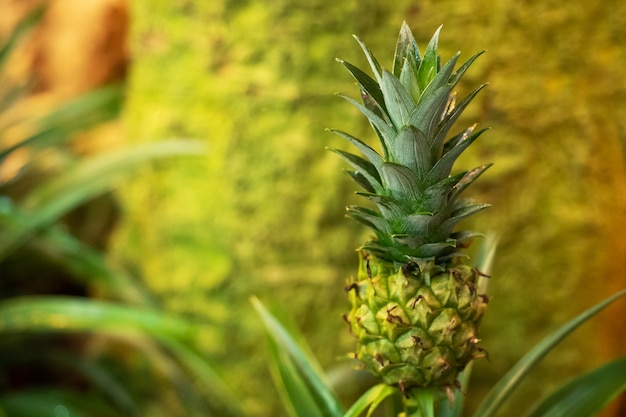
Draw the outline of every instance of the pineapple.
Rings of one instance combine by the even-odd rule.
[[[347,62],[338,60],[356,80],[360,88],[362,102],[343,96],[366,116],[381,143],[382,152],[378,153],[362,141],[340,130],[333,130],[357,148],[363,156],[332,149],[355,170],[348,172],[364,191],[357,193],[373,203],[372,208],[352,206],[347,208],[348,215],[372,229],[376,236],[359,249],[360,265],[356,279],[351,279],[346,287],[353,309],[344,317],[357,341],[356,358],[387,384],[399,387],[405,393],[414,388],[437,387],[450,391],[459,384],[456,376],[472,360],[486,355],[479,345],[478,326],[488,301],[487,296],[479,293],[477,282],[481,273],[468,265],[463,250],[478,233],[453,230],[460,221],[489,206],[460,198],[461,193],[490,166],[484,165],[451,176],[451,169],[458,156],[483,133],[484,129],[475,132],[472,126],[447,139],[448,131],[483,86],[479,87],[457,104],[452,90],[468,68],[481,53],[475,55],[454,71],[459,53],[442,66],[438,54],[439,30],[433,35],[422,57],[409,27],[404,22],[397,43],[392,72],[383,69],[365,45],[357,38],[371,68],[374,78]]]

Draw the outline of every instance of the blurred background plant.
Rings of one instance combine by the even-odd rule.
[[[323,128],[336,126],[366,138],[369,127],[331,93],[354,89],[334,58],[339,56],[363,67],[350,35],[356,33],[375,51],[392,49],[399,23],[406,19],[422,44],[442,22],[447,36],[441,54],[487,49],[461,89],[487,79],[491,84],[466,116],[469,124],[477,120],[493,128],[489,140],[479,143],[458,169],[473,167],[480,161],[496,162],[473,192],[494,206],[476,230],[492,229],[500,237],[499,254],[493,267],[492,300],[482,331],[491,360],[475,366],[471,398],[480,398],[515,361],[549,331],[584,309],[622,288],[626,280],[626,169],[624,164],[626,144],[626,69],[626,5],[587,2],[423,1],[377,1],[277,0],[270,5],[257,0],[99,1],[51,0],[41,28],[17,50],[24,58],[3,70],[4,74],[32,74],[37,81],[28,95],[10,110],[29,112],[117,80],[125,82],[120,123],[107,123],[72,140],[71,150],[93,157],[106,150],[175,137],[203,138],[209,150],[207,158],[183,158],[143,167],[117,189],[115,200],[106,195],[90,206],[98,221],[88,220],[89,208],[81,207],[82,227],[61,226],[99,250],[106,267],[133,272],[119,284],[142,291],[161,312],[213,324],[195,336],[198,351],[216,361],[252,416],[281,415],[279,400],[267,378],[264,336],[247,300],[250,293],[286,306],[334,381],[344,381],[346,371],[339,360],[353,345],[340,315],[348,308],[341,288],[356,266],[355,243],[363,241],[362,228],[343,219],[343,207],[354,202],[350,180],[340,174],[343,164],[323,149],[345,145]],[[572,376],[626,353],[624,316],[626,306],[623,300],[608,308],[592,326],[585,326],[557,349],[551,359],[540,366],[503,412],[505,416]],[[152,381],[140,373],[123,379],[136,397],[179,404],[175,391],[152,388]],[[111,287],[50,278],[41,282],[73,287],[53,291],[111,298]],[[0,19],[3,40],[20,16],[40,1],[7,1]],[[620,415],[618,399],[604,415]],[[122,358],[130,358],[129,350],[120,348]],[[112,225],[104,221],[109,206]]]
[[[120,211],[110,190],[139,165],[157,159],[205,154],[205,146],[197,141],[172,140],[130,147],[113,145],[111,132],[98,138],[104,148],[113,148],[94,156],[77,149],[96,129],[118,117],[123,101],[123,89],[119,84],[100,87],[74,98],[37,107],[31,100],[39,81],[28,76],[23,79],[13,78],[9,68],[14,53],[24,45],[25,38],[42,25],[41,20],[48,9],[37,6],[17,21],[0,44],[0,365],[0,415],[15,417],[25,416],[198,415],[242,415],[233,396],[209,363],[194,347],[196,334],[210,331],[210,325],[163,313],[160,305],[140,283],[122,269],[112,266],[106,259],[105,252]]]

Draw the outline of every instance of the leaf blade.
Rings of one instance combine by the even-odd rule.
[[[546,337],[515,364],[503,378],[501,378],[483,400],[474,414],[474,417],[492,417],[529,372],[542,359],[560,342],[570,334],[577,328],[596,314],[618,299],[626,295],[626,288],[607,298],[599,303],[588,309],[553,332]]]
[[[622,357],[595,369],[566,383],[547,398],[541,401],[527,417],[584,417],[594,415],[599,412],[614,398],[626,389],[626,357]]]
[[[251,300],[252,304],[262,320],[271,338],[278,346],[288,353],[315,395],[319,397],[320,401],[318,404],[324,407],[324,416],[341,417],[344,413],[343,407],[335,396],[325,379],[321,370],[313,358],[307,355],[288,331],[270,312],[257,298],[253,297]]]
[[[138,165],[147,161],[177,155],[198,155],[204,152],[204,147],[199,141],[166,141],[140,146],[94,157],[81,162],[71,170],[39,186],[36,190],[32,191],[22,205],[28,214],[26,222],[10,223],[0,239],[0,260],[5,258],[12,251],[24,243],[37,231],[49,225],[72,209],[84,202],[107,191],[122,176]]]
[[[379,405],[385,399],[396,392],[395,388],[382,384],[378,384],[368,390],[355,402],[353,404],[343,417],[357,417],[369,407],[367,416],[369,417],[372,413]]]

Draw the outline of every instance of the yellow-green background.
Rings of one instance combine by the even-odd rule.
[[[461,123],[492,127],[460,161],[459,170],[487,162],[495,164],[468,193],[494,206],[471,221],[473,229],[494,232],[499,238],[499,248],[490,285],[491,302],[481,337],[491,359],[477,362],[471,404],[531,346],[556,326],[626,284],[626,172],[624,161],[626,134],[626,2],[468,0],[464,1],[279,0],[271,1],[203,0],[154,0],[131,2],[131,64],[124,121],[129,142],[155,141],[166,138],[191,137],[206,140],[208,151],[205,159],[185,159],[158,169],[146,170],[123,186],[120,196],[125,216],[115,238],[114,259],[133,268],[171,311],[202,317],[211,324],[202,338],[207,354],[216,359],[224,375],[257,416],[281,415],[265,366],[265,339],[248,301],[253,293],[269,304],[277,304],[294,317],[324,366],[332,369],[353,346],[340,314],[347,309],[343,285],[356,268],[355,248],[367,237],[367,231],[344,217],[344,206],[358,201],[352,194],[356,187],[341,170],[346,166],[324,147],[346,147],[340,138],[323,129],[334,126],[370,141],[374,137],[357,111],[332,93],[358,93],[350,76],[334,59],[338,56],[361,66],[367,65],[351,35],[358,33],[386,68],[390,66],[399,25],[406,19],[423,49],[435,29],[443,23],[440,47],[444,60],[460,49],[465,58],[482,49],[488,52],[474,65],[459,88],[464,93],[486,81],[491,85],[479,95]],[[510,415],[569,376],[626,352],[626,305],[621,302],[583,328],[544,361],[502,415]]]

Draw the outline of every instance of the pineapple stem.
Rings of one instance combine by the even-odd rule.
[[[410,397],[405,397],[405,403],[406,417],[435,417],[435,409],[439,402],[446,398],[442,396],[441,390],[434,388],[416,388],[411,391]]]
[[[400,417],[436,417],[442,409],[442,407],[453,407],[454,398],[452,389],[445,391],[439,388],[415,388],[410,391],[409,395],[403,394],[402,396],[404,404],[404,412],[397,415]]]

